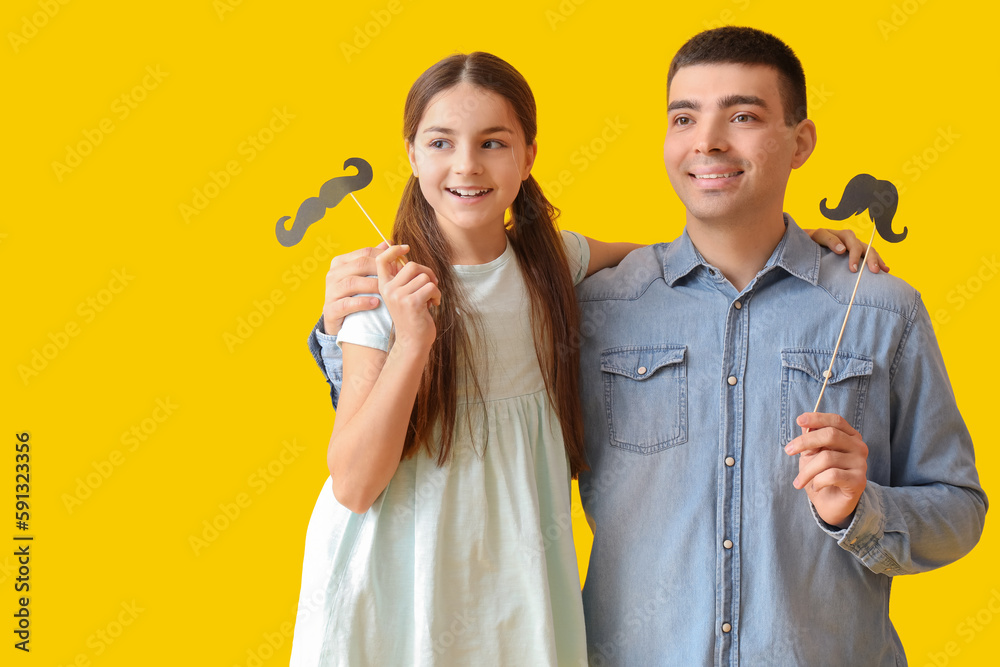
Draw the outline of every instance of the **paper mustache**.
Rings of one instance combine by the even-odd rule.
[[[352,192],[362,189],[371,183],[373,176],[372,166],[362,158],[348,158],[344,164],[344,169],[350,166],[357,168],[357,174],[332,178],[322,185],[318,197],[310,197],[303,201],[297,212],[291,229],[286,229],[285,224],[290,218],[289,216],[281,217],[276,224],[275,231],[277,239],[284,247],[291,247],[301,241],[308,227],[323,218],[328,208],[333,208]]]
[[[877,179],[869,174],[859,174],[851,179],[846,186],[838,206],[834,209],[828,209],[826,197],[820,203],[820,211],[828,219],[841,221],[867,210],[880,236],[888,242],[896,243],[903,240],[909,231],[905,226],[901,234],[894,233],[891,226],[898,204],[898,192],[891,182]]]

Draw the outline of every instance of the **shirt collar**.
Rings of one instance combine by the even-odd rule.
[[[817,285],[822,250],[785,212],[784,217],[786,232],[768,260],[761,272],[765,273],[775,266],[782,268],[789,273],[813,285]],[[692,243],[686,229],[681,237],[669,245],[663,256],[663,274],[666,283],[671,286],[700,266],[710,269],[712,268],[704,259]]]

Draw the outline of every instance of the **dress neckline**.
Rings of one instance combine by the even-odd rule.
[[[469,274],[484,273],[492,271],[500,267],[508,262],[514,254],[512,246],[509,239],[507,239],[505,250],[496,258],[483,264],[465,265],[453,265],[452,268],[456,273]]]

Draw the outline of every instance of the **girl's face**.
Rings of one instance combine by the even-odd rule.
[[[501,240],[505,245],[504,216],[519,191],[521,182],[528,177],[536,154],[536,145],[526,146],[522,129],[508,101],[493,93],[466,83],[461,83],[437,94],[424,111],[412,143],[407,144],[409,159],[424,196],[435,211],[438,223],[456,251],[461,252],[463,248],[480,247],[490,240],[495,247]]]

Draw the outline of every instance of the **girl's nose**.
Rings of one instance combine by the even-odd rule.
[[[482,166],[477,146],[468,146],[455,151],[455,159],[453,163],[453,169],[455,173],[466,174],[471,174],[480,173]]]

